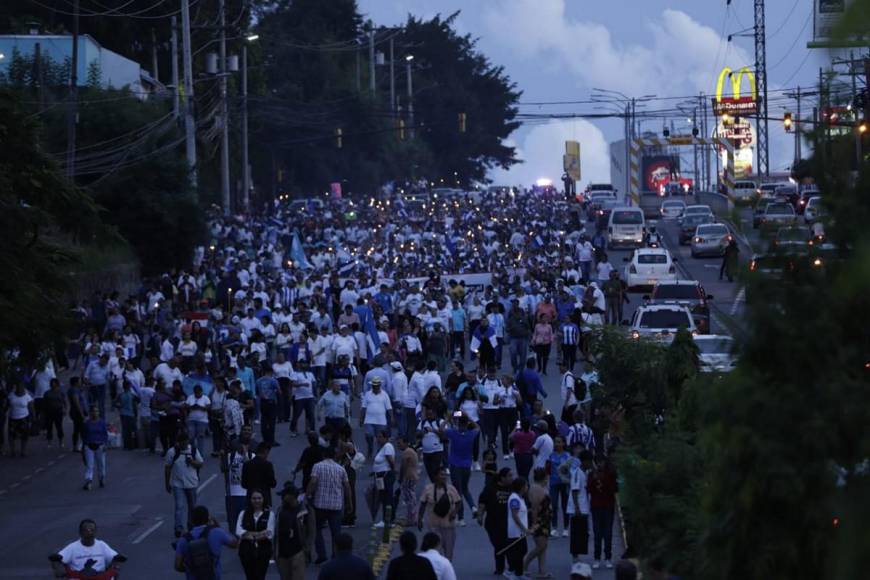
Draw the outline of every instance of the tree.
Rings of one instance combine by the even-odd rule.
[[[0,323],[0,364],[6,372],[14,353],[18,353],[18,362],[31,362],[66,331],[69,320],[69,306],[67,301],[68,271],[76,265],[76,253],[70,249],[73,244],[111,240],[111,233],[101,226],[97,206],[88,194],[68,183],[53,162],[38,145],[37,124],[20,107],[14,94],[4,88],[0,93],[0,226],[4,234],[4,243],[0,245]]]

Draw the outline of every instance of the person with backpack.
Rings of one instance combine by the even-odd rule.
[[[560,389],[561,393],[562,405],[561,421],[569,425],[573,422],[574,413],[578,408],[578,404],[586,399],[587,391],[587,387],[585,381],[576,377],[571,369],[564,360],[560,364],[560,371],[562,374]]]
[[[168,450],[165,460],[165,487],[167,492],[173,495],[174,503],[175,531],[176,537],[180,537],[192,521],[192,510],[196,504],[197,490],[199,483],[199,471],[204,463],[200,451],[191,446],[189,437],[186,432],[180,432],[175,445]]]
[[[221,562],[221,548],[237,549],[240,540],[221,528],[215,519],[210,516],[208,509],[204,506],[195,506],[192,513],[192,526],[189,532],[180,537],[175,546],[175,570],[185,573],[187,580],[220,580],[222,571]]]

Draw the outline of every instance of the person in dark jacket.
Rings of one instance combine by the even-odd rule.
[[[386,580],[403,580],[407,579],[422,580],[438,580],[431,563],[428,559],[416,554],[417,544],[416,535],[410,531],[404,531],[399,538],[399,543],[402,554],[390,561],[387,573]]]
[[[725,249],[719,275],[719,280],[722,280],[723,275],[727,276],[729,282],[733,282],[734,275],[736,274],[738,262],[739,248],[735,240],[731,239]]]
[[[375,580],[376,578],[368,562],[352,553],[353,547],[353,537],[346,533],[340,533],[335,539],[336,555],[322,566],[318,575],[318,580]]]
[[[255,490],[262,491],[265,507],[271,507],[271,490],[277,486],[273,464],[268,459],[270,447],[267,443],[261,442],[257,447],[255,453],[255,457],[245,463],[242,468],[242,478],[241,483],[242,487],[246,489],[249,501],[252,492]]]

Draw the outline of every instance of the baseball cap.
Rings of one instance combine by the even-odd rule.
[[[403,370],[403,367],[401,362],[397,361],[392,361],[394,362],[390,363],[391,368],[395,371],[399,371]]]
[[[588,563],[582,562],[575,562],[571,568],[571,576],[580,576],[581,578],[585,578],[592,579],[592,570]]]

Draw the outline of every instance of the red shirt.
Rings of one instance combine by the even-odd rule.
[[[517,430],[512,433],[510,438],[513,445],[514,453],[525,454],[530,454],[537,436],[534,431],[525,432],[520,430]]]
[[[595,470],[590,473],[587,480],[587,489],[590,495],[590,508],[615,508],[615,495],[618,490],[618,486],[614,471],[609,469],[605,469],[601,471]]]

